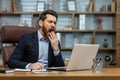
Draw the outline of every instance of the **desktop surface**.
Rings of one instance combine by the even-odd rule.
[[[99,80],[103,80],[101,79],[106,80],[120,80],[120,68],[105,68],[103,72],[99,73],[96,73],[91,70],[77,71],[72,71],[66,72],[62,71],[58,71],[58,73],[40,73],[36,74],[31,72],[17,72],[6,74],[4,73],[0,73],[0,80],[26,80],[24,79],[33,80],[39,80],[37,79],[44,80],[51,80],[49,79],[54,80],[67,80],[65,79],[70,80],[74,80],[72,79],[78,80],[82,79],[86,80],[84,79],[91,80],[97,80],[95,79]]]

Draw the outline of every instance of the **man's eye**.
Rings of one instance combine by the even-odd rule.
[[[52,23],[52,21],[47,21],[50,23]]]
[[[53,23],[56,25],[56,22]]]
[[[50,23],[54,23],[56,26],[56,22],[50,21],[47,22]]]

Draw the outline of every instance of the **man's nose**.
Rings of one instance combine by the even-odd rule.
[[[55,25],[53,22],[51,25],[52,28],[56,26]]]

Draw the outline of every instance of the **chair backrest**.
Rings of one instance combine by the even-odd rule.
[[[3,61],[3,65],[4,67],[8,67],[7,63],[8,63],[9,58],[13,52],[14,48],[15,50],[15,45],[13,46],[14,45],[7,46],[3,46],[3,44],[10,43],[10,44],[17,43],[22,35],[28,34],[36,31],[37,29],[38,28],[31,27],[27,27],[23,26],[25,27],[15,26],[3,26],[1,29],[1,41],[2,43],[1,48],[1,52]]]

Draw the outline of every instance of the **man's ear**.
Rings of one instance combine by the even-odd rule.
[[[44,26],[43,25],[43,21],[41,19],[39,22],[40,27]]]

